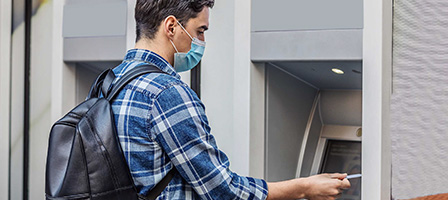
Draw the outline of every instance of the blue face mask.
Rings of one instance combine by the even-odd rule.
[[[180,26],[187,34],[192,40],[190,52],[184,53],[178,52],[178,51],[172,40],[170,40],[173,46],[177,53],[175,53],[174,58],[174,66],[173,66],[177,73],[178,72],[184,72],[190,70],[196,66],[200,61],[201,60],[205,50],[206,41],[202,41],[197,38],[193,38],[179,22],[177,22]]]

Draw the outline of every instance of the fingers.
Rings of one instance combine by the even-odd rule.
[[[348,176],[347,175],[345,172],[344,174],[338,173],[332,173],[334,174],[329,174],[331,178],[343,180],[344,179]]]
[[[332,196],[333,197],[338,195],[342,193],[341,192],[339,189],[334,189],[329,196]]]
[[[310,177],[309,176],[310,180],[311,180],[315,181],[312,187],[315,188],[314,193],[309,193],[308,199],[312,200],[316,199],[320,199],[324,200],[331,199],[333,200],[340,197],[344,189],[350,188],[350,182],[346,179],[347,175],[348,174],[335,173],[333,174],[322,174]]]
[[[333,199],[338,199],[342,197],[342,193],[339,194],[334,196],[333,195]]]
[[[328,198],[328,199],[333,200],[337,199],[342,197],[342,194],[343,190],[342,189],[338,189],[334,191],[333,195],[330,195]]]
[[[347,180],[349,179],[344,179],[340,181],[342,182],[341,183],[340,188],[343,189],[347,189],[351,187],[351,185],[349,181]]]

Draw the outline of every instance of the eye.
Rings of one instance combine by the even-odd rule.
[[[204,31],[198,31],[199,36],[200,35],[203,35],[204,33]]]

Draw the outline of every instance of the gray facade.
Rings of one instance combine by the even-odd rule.
[[[396,0],[394,12],[393,91],[391,102],[392,173],[392,191],[394,198],[403,199],[426,195],[430,195],[442,193],[448,193],[448,169],[448,159],[446,159],[448,150],[448,119],[447,115],[448,111],[448,76],[448,11],[448,2],[443,0],[419,1],[412,1]]]

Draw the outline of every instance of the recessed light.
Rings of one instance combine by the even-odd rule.
[[[333,68],[332,71],[337,74],[341,75],[344,74],[344,71],[340,69],[336,68]]]

